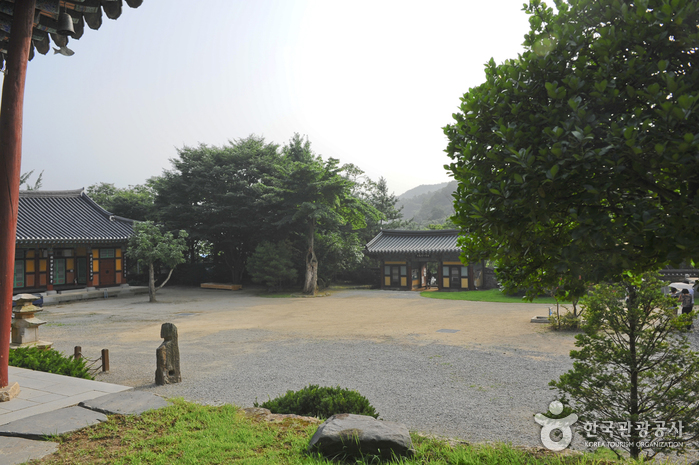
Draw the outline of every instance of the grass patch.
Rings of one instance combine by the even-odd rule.
[[[256,297],[273,298],[304,298],[325,297],[331,295],[328,289],[323,290],[317,292],[315,296],[304,294],[298,289],[293,290],[283,289],[278,291],[274,290],[261,290],[256,293]]]
[[[429,298],[448,300],[455,300],[474,301],[508,303],[528,303],[520,297],[507,296],[497,289],[490,289],[492,290],[472,291],[444,292],[430,291],[421,292],[421,296]],[[550,297],[540,297],[533,300],[533,303],[544,304],[556,304],[556,300]]]
[[[256,293],[258,297],[273,298],[290,298],[295,296],[296,295],[292,293],[278,292],[267,292],[263,291],[263,292]]]
[[[147,412],[140,416],[110,416],[108,421],[59,438],[60,445],[57,452],[33,463],[45,465],[110,464],[223,464],[234,463],[257,464],[337,464],[306,453],[307,444],[317,427],[298,420],[287,419],[279,423],[270,423],[245,417],[235,407],[228,405],[218,407],[198,405],[175,399],[172,405],[163,409]],[[557,465],[600,465],[612,462],[590,455],[561,455],[545,452],[520,450],[504,445],[487,446],[453,445],[441,440],[412,435],[416,453],[414,458],[399,462],[408,465],[412,464]],[[368,459],[356,463],[375,464],[379,461]]]

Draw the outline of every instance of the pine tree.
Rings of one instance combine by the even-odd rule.
[[[574,368],[550,384],[572,400],[570,405],[580,417],[578,426],[587,424],[592,432],[582,433],[593,440],[618,443],[616,449],[626,450],[634,460],[643,455],[649,457],[670,451],[682,452],[699,437],[699,429],[696,420],[699,410],[699,354],[690,350],[685,333],[691,322],[692,315],[677,316],[677,301],[662,294],[661,288],[664,284],[656,275],[633,276],[628,273],[620,283],[598,285],[582,301],[585,311],[586,319],[582,327],[584,333],[576,336],[576,346],[580,348],[571,352]],[[620,426],[625,425],[632,425],[627,436]],[[606,422],[614,422],[611,429],[604,428]],[[660,424],[669,430],[660,433]]]

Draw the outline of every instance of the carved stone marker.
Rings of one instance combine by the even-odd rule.
[[[164,340],[156,351],[157,368],[155,375],[155,381],[157,385],[171,384],[181,382],[180,360],[177,329],[175,325],[171,323],[164,323],[161,327],[161,336]]]

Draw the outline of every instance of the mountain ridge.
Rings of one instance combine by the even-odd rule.
[[[411,198],[431,192],[434,192],[442,189],[449,184],[449,181],[437,184],[425,184],[419,185],[404,192],[404,193],[397,196],[398,199],[403,199],[403,200]]]
[[[397,198],[396,208],[402,208],[401,212],[404,220],[412,220],[412,224],[407,226],[410,228],[421,228],[426,227],[431,224],[444,224],[454,213],[453,196],[458,184],[457,180],[434,185],[421,185],[407,191]],[[419,193],[412,196],[413,192]]]

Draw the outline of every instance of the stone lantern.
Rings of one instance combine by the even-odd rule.
[[[31,294],[20,294],[12,298],[16,305],[13,310],[14,317],[12,321],[11,340],[10,348],[28,347],[50,348],[52,343],[39,340],[38,333],[38,327],[46,322],[35,317],[35,313],[43,311],[43,309],[32,304],[32,302],[40,298]]]

